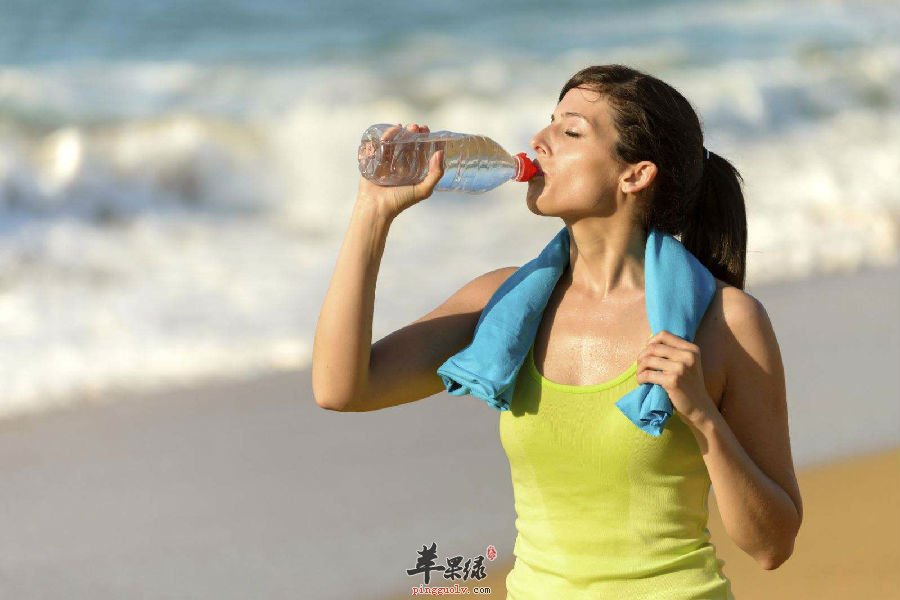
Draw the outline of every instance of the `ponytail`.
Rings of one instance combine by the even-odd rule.
[[[742,188],[743,180],[739,172],[729,161],[710,151],[709,158],[704,161],[702,178],[692,212],[681,232],[681,242],[716,278],[743,290],[745,283],[747,234],[746,210]]]

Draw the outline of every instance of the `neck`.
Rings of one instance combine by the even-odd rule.
[[[584,218],[572,223],[566,223],[570,238],[570,257],[568,267],[562,276],[569,287],[578,293],[597,301],[616,298],[626,299],[644,291],[644,258],[647,236],[639,225],[632,226],[629,222],[611,223],[608,219],[596,218]]]

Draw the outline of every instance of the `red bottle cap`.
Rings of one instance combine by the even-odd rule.
[[[520,182],[526,182],[538,174],[538,167],[527,157],[525,152],[522,152],[515,155],[517,169],[514,180]]]

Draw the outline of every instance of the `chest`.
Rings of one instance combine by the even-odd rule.
[[[636,361],[652,334],[646,312],[644,293],[632,297],[600,301],[582,298],[558,288],[550,298],[537,332],[534,344],[534,362],[538,370],[545,378],[557,383],[580,386],[593,385],[611,380],[624,372]],[[719,288],[700,324],[693,342],[700,347],[702,368],[707,391],[717,407],[721,406],[725,380],[723,321],[721,307],[721,288]]]

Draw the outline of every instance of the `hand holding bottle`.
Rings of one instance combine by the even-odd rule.
[[[361,177],[358,190],[358,196],[361,201],[374,203],[380,211],[391,218],[395,217],[407,208],[429,197],[434,190],[435,186],[444,174],[443,161],[444,152],[443,149],[433,153],[428,163],[428,171],[424,179],[419,183],[402,186],[382,186],[374,183],[365,177]],[[381,138],[382,142],[388,141],[398,135],[404,133],[399,126],[393,126],[385,131]],[[412,133],[429,133],[429,128],[425,125],[420,126],[412,122],[405,129]],[[426,161],[428,149],[423,145],[420,151],[423,155],[419,157],[420,165]],[[392,151],[392,145],[387,145],[388,151]],[[390,165],[390,161],[385,164]]]
[[[483,135],[462,133],[442,130],[432,133],[425,127],[412,126],[405,129],[395,125],[382,123],[372,125],[363,133],[358,150],[359,169],[363,177],[380,186],[400,186],[423,183],[429,173],[431,155],[441,150],[441,164],[445,172],[434,187],[433,191],[451,191],[474,194],[484,193],[508,181],[524,182],[541,173],[539,167],[528,158],[524,152],[513,156],[493,140]]]

